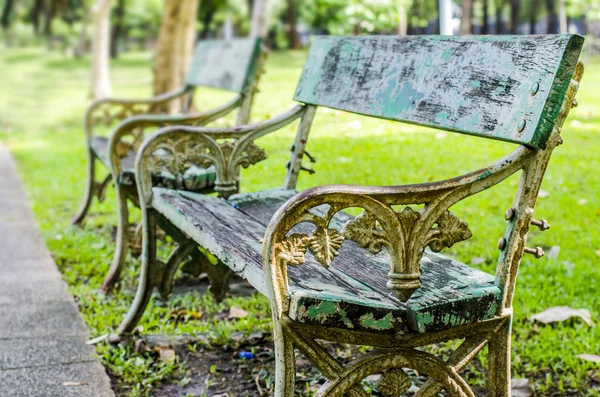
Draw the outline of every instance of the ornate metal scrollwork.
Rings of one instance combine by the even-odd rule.
[[[236,184],[239,167],[246,168],[266,159],[267,155],[265,151],[252,142],[248,143],[242,151],[238,149],[239,141],[224,140],[220,143],[211,138],[198,139],[191,137],[181,139],[168,139],[162,142],[153,149],[149,162],[148,168],[152,175],[162,175],[166,172],[182,187],[191,188],[187,186],[183,186],[184,174],[192,167],[208,168],[216,165],[217,175],[217,185],[230,187]]]
[[[412,383],[408,375],[401,369],[393,369],[383,373],[381,377],[377,383],[377,387],[380,392],[386,397],[396,397],[401,395],[407,392],[412,385]]]
[[[116,122],[121,121],[134,116],[145,114],[160,114],[165,112],[157,104],[149,103],[138,103],[116,102],[109,102],[99,107],[91,116],[90,121],[93,126],[100,125],[109,126]]]
[[[455,243],[469,239],[473,235],[466,223],[462,221],[449,211],[443,212],[429,232],[423,235],[419,235],[416,227],[422,219],[421,213],[414,210],[410,207],[406,207],[396,214],[400,227],[400,233],[403,237],[402,241],[390,241],[390,235],[378,224],[377,217],[371,212],[366,210],[357,217],[345,223],[341,231],[328,227],[329,222],[337,210],[332,207],[323,218],[312,215],[307,218],[317,226],[312,235],[294,233],[276,245],[276,254],[281,259],[285,259],[290,265],[298,265],[304,263],[307,249],[312,253],[317,261],[325,267],[329,267],[337,255],[338,251],[345,240],[354,241],[357,245],[373,254],[379,253],[384,246],[390,248],[392,244],[404,244],[404,252],[408,252],[412,249],[417,249],[421,255],[423,250],[427,245],[435,252],[439,252],[446,247],[452,247]]]

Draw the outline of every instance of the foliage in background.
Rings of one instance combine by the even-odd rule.
[[[270,0],[269,36],[270,44],[277,49],[289,48],[290,27],[296,27],[300,34],[314,33],[343,35],[360,34],[394,34],[402,30],[400,26],[405,17],[409,34],[437,33],[438,0]],[[44,42],[50,47],[59,48],[77,56],[77,47],[89,48],[88,10],[91,4],[91,0],[4,0],[5,7],[0,7],[3,40],[12,45],[27,45]],[[580,29],[586,29],[588,25],[600,19],[600,0],[531,0],[523,1],[501,0],[454,0],[454,17],[460,17],[463,1],[473,1],[473,28],[478,26],[477,32],[484,32],[484,17],[487,9],[487,26],[490,31],[508,33],[513,25],[518,24],[519,32],[528,33],[527,26],[536,23],[546,25],[536,33],[558,32],[560,11],[564,4],[566,23],[578,20]],[[117,57],[119,50],[150,49],[157,37],[163,11],[163,0],[119,0],[113,11],[113,37],[115,44],[112,53]],[[248,34],[253,0],[202,0],[198,14],[197,29],[199,38],[222,37],[224,20],[230,19],[236,35],[243,36]],[[288,8],[293,6],[295,12],[290,14]],[[516,14],[512,16],[512,9],[518,7]]]
[[[1,49],[0,68],[3,72],[3,88],[0,92],[0,140],[7,144],[17,159],[21,176],[46,242],[79,304],[93,338],[115,330],[133,299],[140,262],[130,258],[120,294],[106,297],[97,292],[107,271],[114,249],[113,235],[116,222],[116,202],[112,188],[105,202],[92,208],[91,215],[83,229],[70,226],[70,220],[82,199],[86,170],[86,156],[81,122],[88,100],[85,88],[90,64],[86,59],[72,60],[38,49]],[[527,255],[522,262],[514,305],[515,314],[513,348],[514,376],[534,379],[538,396],[599,396],[600,372],[598,365],[576,357],[580,354],[599,354],[600,329],[576,320],[549,326],[531,322],[531,316],[555,305],[589,309],[596,321],[600,311],[598,268],[600,264],[600,177],[598,163],[600,118],[597,111],[600,101],[596,93],[600,85],[600,60],[585,58],[587,68],[578,97],[579,104],[563,128],[564,144],[555,151],[542,187],[544,194],[536,208],[536,217],[549,219],[553,228],[544,233],[532,229],[528,246],[561,247],[558,256],[536,260]],[[353,183],[375,185],[390,185],[437,180],[472,171],[508,153],[515,145],[362,117],[333,110],[319,109],[307,148],[317,159],[315,175],[301,175],[300,189],[331,183]],[[223,351],[237,333],[248,335],[258,330],[267,335],[270,329],[268,300],[258,295],[249,298],[232,297],[217,305],[210,296],[193,290],[163,302],[154,298],[141,323],[145,334],[193,335],[197,342],[190,347],[210,345]],[[453,208],[469,225],[475,236],[445,253],[473,266],[493,274],[498,253],[495,242],[505,229],[504,212],[511,204],[519,178],[514,178]],[[187,362],[164,363],[154,354],[135,354],[127,349],[111,349],[105,344],[97,346],[103,362],[119,381],[119,396],[141,396],[153,393],[163,381],[185,380],[189,369]],[[253,120],[271,118],[289,107],[302,66],[305,52],[280,52],[270,56],[256,101]],[[243,172],[242,185],[246,191],[277,187],[283,182],[295,126],[259,140],[270,158]],[[119,97],[144,97],[151,93],[151,58],[149,53],[126,54],[113,63],[113,84]],[[211,107],[229,98],[226,93],[210,90],[199,93],[199,102]],[[245,309],[250,315],[237,321],[219,320],[232,305]],[[485,385],[485,373],[471,365],[471,383]],[[201,319],[176,320],[178,311],[203,313]],[[159,256],[164,260],[167,251],[163,248]]]

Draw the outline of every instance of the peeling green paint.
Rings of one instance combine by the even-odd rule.
[[[309,319],[312,319],[320,322],[324,322],[330,314],[331,315],[337,313],[337,305],[333,302],[324,301],[318,305],[309,307],[306,314]]]
[[[385,317],[379,320],[375,320],[373,313],[369,313],[361,316],[358,320],[363,327],[378,330],[385,330],[393,328],[392,320],[393,320],[392,314],[388,313]]]
[[[543,148],[551,132],[570,80],[564,77],[572,75],[583,44],[583,37],[575,35],[548,35],[544,36],[441,37],[437,36],[404,37],[392,36],[358,37],[318,37],[313,43],[294,99],[307,104],[323,106],[376,117],[449,130],[467,134]],[[525,118],[530,126],[520,134],[515,126]],[[540,90],[533,98],[531,94],[532,81],[539,82]],[[441,111],[447,112],[448,117],[441,117]]]

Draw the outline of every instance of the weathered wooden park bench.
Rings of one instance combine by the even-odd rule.
[[[302,104],[279,116],[259,124],[229,128],[166,127],[144,142],[136,158],[136,173],[144,226],[143,266],[136,300],[112,341],[132,332],[142,315],[155,286],[165,288],[180,261],[201,245],[271,300],[277,366],[275,396],[294,396],[295,363],[294,348],[301,350],[328,379],[316,396],[368,396],[359,383],[370,374],[382,374],[377,387],[384,396],[398,397],[412,385],[403,368],[412,368],[430,377],[415,396],[437,396],[443,389],[451,396],[475,396],[467,382],[458,374],[487,344],[489,348],[489,387],[492,397],[510,396],[510,347],[513,295],[520,261],[524,253],[542,256],[541,249],[525,247],[530,226],[547,227],[533,218],[537,195],[552,152],[562,142],[561,129],[575,98],[584,67],[578,61],[584,38],[575,35],[447,37],[320,37],[313,43],[294,98]],[[294,191],[313,118],[319,106],[482,137],[506,141],[519,145],[511,154],[486,168],[445,181],[399,186],[324,185],[298,193]],[[437,253],[472,236],[468,226],[448,209],[456,203],[504,181],[520,171],[521,177],[515,198],[505,215],[508,225],[500,240],[497,273],[493,276]],[[300,121],[283,189],[236,195],[239,169],[266,159],[267,155],[254,141],[296,120]],[[219,197],[155,186],[157,174],[183,175],[191,167],[215,167]],[[156,228],[160,222],[186,235],[165,265],[156,259]],[[343,366],[317,341],[322,340],[370,346],[378,349]],[[465,339],[446,362],[419,347],[459,339]],[[364,210],[355,218],[342,210],[352,207]]]
[[[119,220],[116,239],[116,250],[111,268],[102,289],[109,291],[118,280],[125,261],[128,247],[135,251],[141,249],[141,228],[130,227],[128,201],[136,205],[138,201],[134,171],[135,154],[148,130],[171,125],[185,125],[202,126],[214,121],[238,109],[237,125],[248,124],[251,108],[266,54],[260,39],[235,39],[226,41],[212,40],[199,42],[184,82],[184,86],[177,90],[147,100],[107,99],[97,101],[90,106],[85,117],[85,130],[88,152],[88,179],[85,197],[82,206],[73,220],[74,224],[81,223],[86,216],[94,196],[103,202],[108,184],[113,181],[117,194],[119,209]],[[177,178],[173,175],[163,175],[163,185],[184,187],[188,190],[205,193],[214,192],[216,176],[214,168],[195,167]],[[197,87],[212,87],[236,93],[233,99],[219,107],[200,112],[194,112],[192,104],[194,94]],[[96,159],[111,171],[102,182],[96,181]],[[110,126],[120,122],[107,138],[94,130],[101,125]],[[177,100],[183,105],[183,114],[170,115],[170,106]]]

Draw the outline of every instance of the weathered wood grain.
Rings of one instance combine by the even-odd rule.
[[[318,37],[312,46],[294,99],[300,102],[339,109],[351,112],[523,144],[538,148],[544,148],[554,125],[575,68],[584,39],[576,35],[541,35],[537,36],[479,36],[475,37],[431,36]]]
[[[491,318],[495,315],[500,294],[492,276],[438,254],[426,252],[422,260],[423,286],[408,302],[404,303],[395,298],[386,287],[389,260],[386,251],[373,256],[348,240],[340,250],[340,254],[332,268],[324,269],[311,255],[307,255],[307,263],[290,269],[290,317],[299,322],[389,333],[399,332],[420,333],[434,331]],[[201,245],[209,250],[234,271],[246,279],[263,294],[267,294],[262,267],[262,238],[271,216],[295,192],[288,190],[274,190],[232,196],[229,201],[192,193],[174,191],[161,188],[154,188],[152,205],[161,214]],[[333,226],[339,227],[352,216],[341,212],[334,220]],[[319,213],[326,208],[318,208]]]
[[[185,79],[185,84],[189,86],[200,86],[217,88],[239,93],[245,93],[250,87],[258,67],[262,44],[260,39],[248,39],[244,38],[229,40],[206,40],[200,41],[195,49],[195,53]]]

